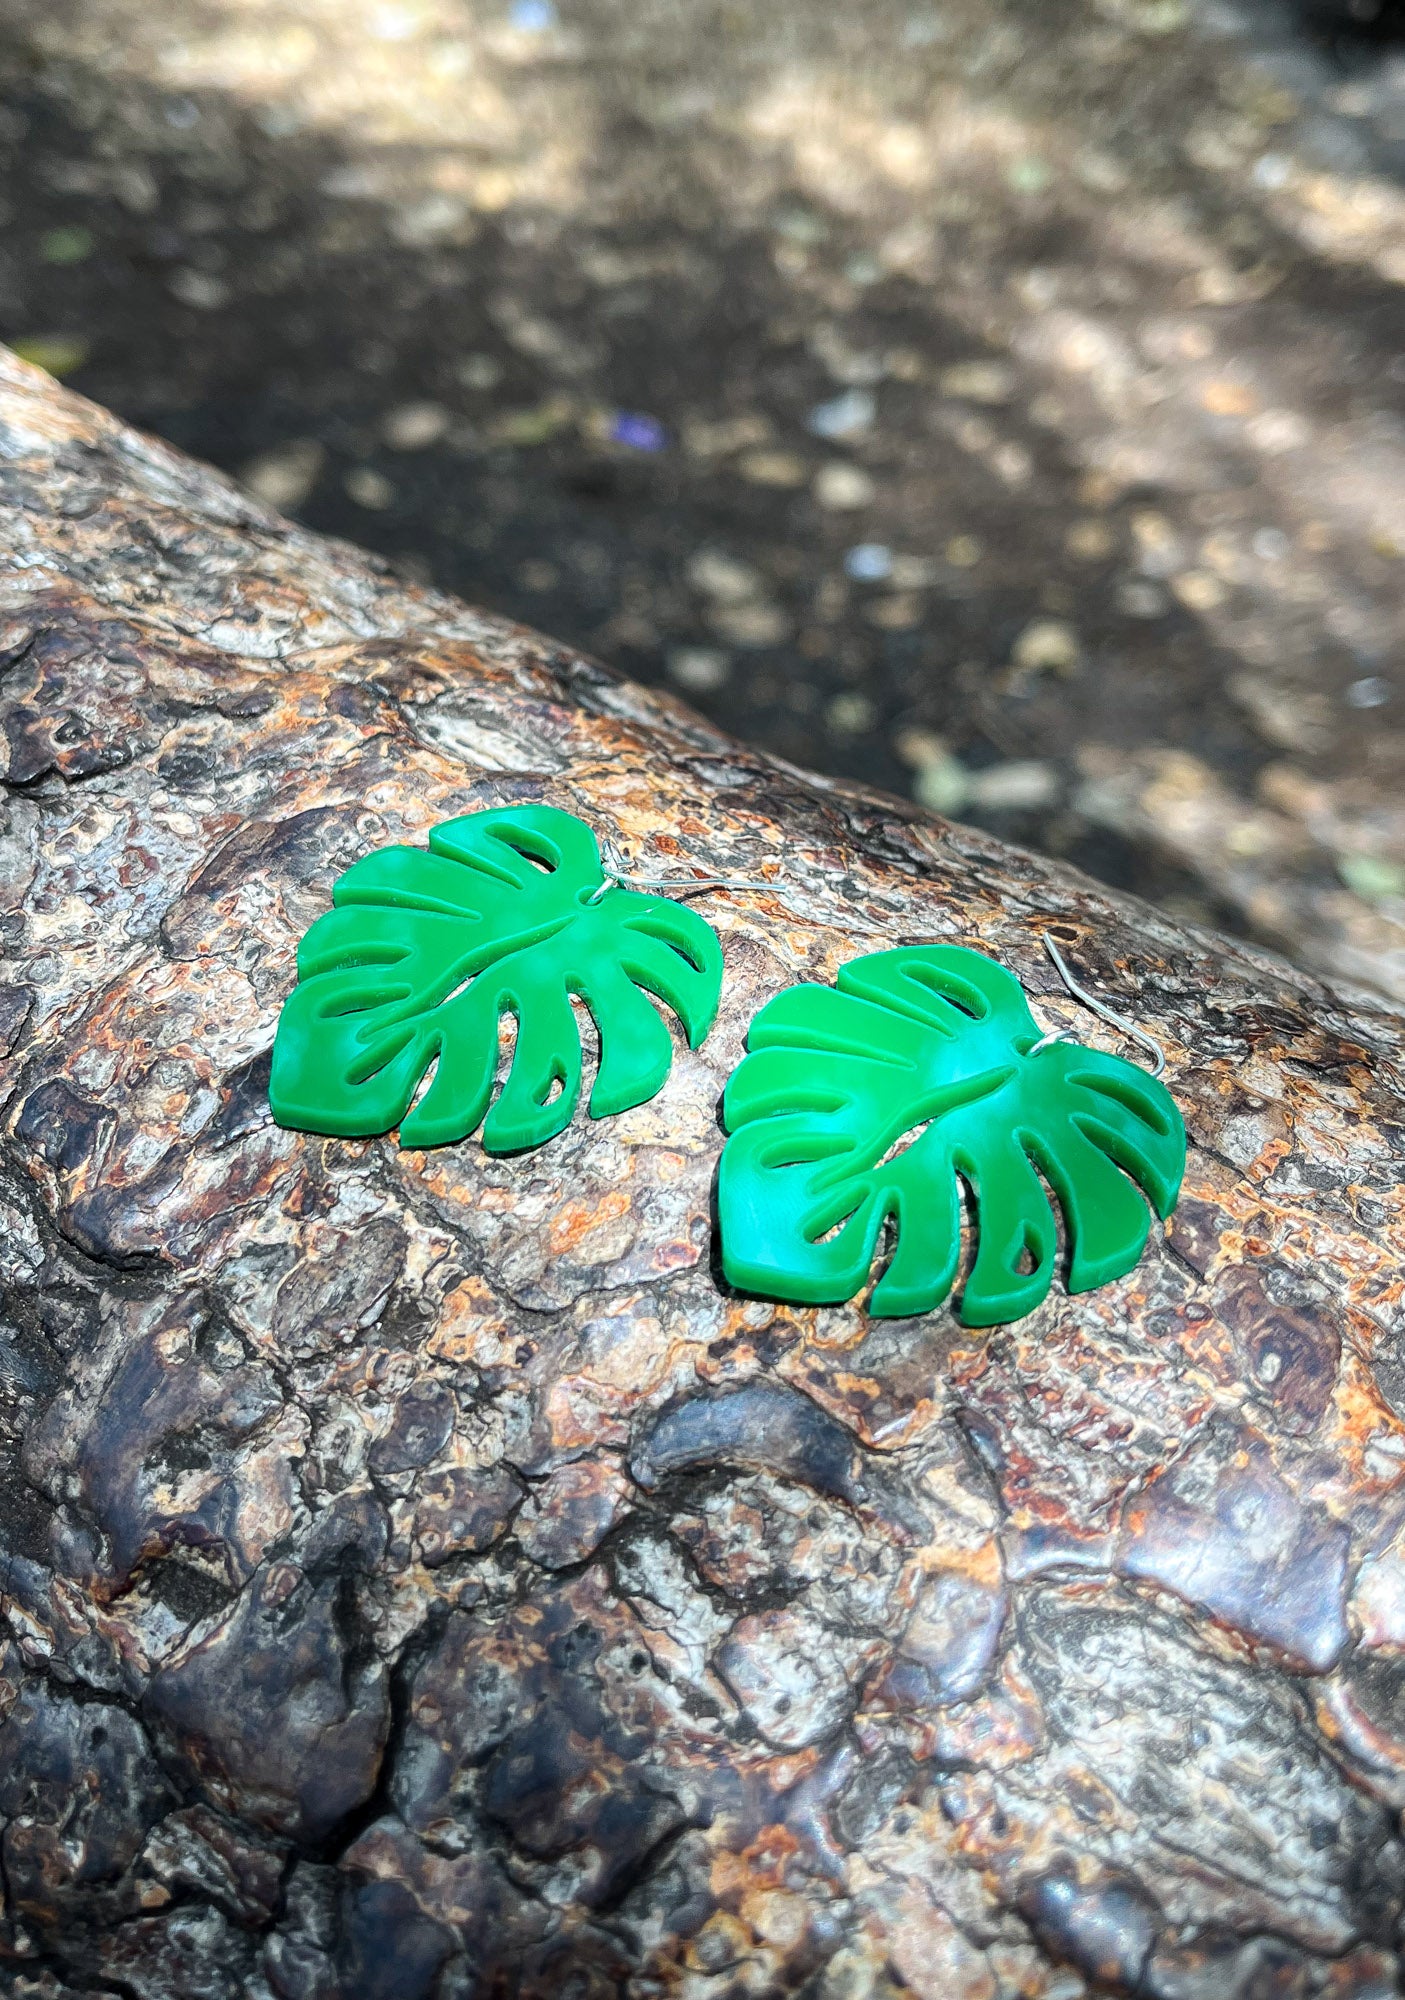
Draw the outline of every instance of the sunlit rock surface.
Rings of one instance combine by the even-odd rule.
[[[403,584],[8,360],[0,361],[0,734],[6,747],[0,1160],[0,1986],[13,1995],[346,2000],[581,1995],[1066,2000],[1095,1991],[1194,2000],[1382,2000],[1399,1989],[1405,1789],[1405,1196],[1401,1018],[912,806],[804,777],[558,645]],[[750,1302],[720,1288],[709,1253],[720,1094],[756,1006],[796,977],[831,978],[863,927],[980,944],[1019,972],[1044,1019],[1115,1044],[1059,990],[1037,939],[1051,925],[1080,969],[1161,1038],[1192,1141],[1183,1203],[1128,1279],[992,1332]],[[579,813],[639,873],[771,876],[776,887],[711,899],[728,967],[719,1025],[650,1104],[514,1159],[302,1137],[270,1124],[266,1060],[299,937],[354,857],[477,807],[540,799]]]

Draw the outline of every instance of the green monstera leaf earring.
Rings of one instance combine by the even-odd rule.
[[[641,1105],[660,1089],[672,1064],[672,1037],[648,994],[672,1008],[696,1048],[716,1018],[723,960],[716,934],[696,912],[662,897],[635,893],[604,873],[595,836],[581,820],[559,809],[530,805],[485,811],[441,824],[430,833],[428,851],[395,845],[355,862],[336,883],[333,909],[313,923],[298,950],[298,984],[283,1007],[271,1059],[270,1100],[276,1121],[291,1128],[350,1137],[376,1136],[398,1126],[403,1148],[461,1141],[483,1121],[482,1144],[492,1154],[535,1147],[562,1130],[574,1114],[581,1088],[582,1050],[571,998],[585,1002],[599,1030],[600,1054],[588,1111],[597,1118]],[[516,1018],[516,1042],[506,1082],[489,1110],[499,1055],[499,1023],[505,1013]]]
[[[868,1306],[875,1316],[908,1316],[936,1308],[952,1289],[961,1253],[961,1180],[971,1188],[978,1248],[959,1308],[964,1324],[983,1327],[1019,1318],[1041,1303],[1050,1287],[1057,1242],[1055,1219],[1041,1173],[1063,1208],[1070,1245],[1069,1289],[1082,1292],[1127,1273],[1144,1251],[1150,1220],[1136,1181],[1162,1217],[1170,1215],[1186,1161],[1184,1123],[1164,1085],[1126,1060],[1039,1033],[1018,981],[994,960],[968,948],[936,945],[894,949],[859,958],[840,970],[835,988],[804,984],[782,991],[751,1022],[747,1053],[726,1088],[719,1205],[723,1272],[741,1290],[803,1303],[839,1303],[853,1298],[867,1282],[883,1225],[892,1219],[897,1244]]]

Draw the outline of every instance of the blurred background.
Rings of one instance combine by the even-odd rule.
[[[0,10],[0,338],[112,409],[224,468],[300,520],[381,551],[399,568],[572,641],[782,756],[917,798],[1345,979],[1405,1000],[1405,8],[1391,0],[268,0],[5,0]]]

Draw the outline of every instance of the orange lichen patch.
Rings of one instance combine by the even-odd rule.
[[[514,1365],[515,1349],[520,1337],[504,1314],[496,1297],[480,1277],[467,1278],[446,1295],[439,1317],[425,1349],[430,1355],[457,1365],[480,1367]]]
[[[993,2000],[997,1990],[995,1975],[988,1964],[932,1896],[921,1886],[909,1885],[895,1901],[887,1942],[890,1957],[908,1989],[924,2000],[947,2000],[958,1993],[966,2000]]]
[[[924,1393],[936,1370],[923,1370],[919,1359],[913,1368],[914,1381],[897,1394],[893,1381],[837,1371],[822,1353],[800,1350],[786,1357],[781,1367],[785,1377],[800,1386],[875,1449],[895,1450],[916,1442],[941,1419],[947,1406],[945,1395]]]
[[[589,1360],[581,1376],[602,1389],[631,1392],[652,1389],[675,1358],[675,1340],[638,1296],[590,1321],[584,1331]]]
[[[730,1912],[716,1910],[689,1941],[682,1961],[690,1973],[710,1979],[716,1977],[719,1971],[731,1972],[755,1959],[755,1938],[748,1926]]]
[[[994,1772],[1035,1757],[1045,1745],[1045,1726],[1042,1705],[1017,1660],[1007,1657],[990,1691],[949,1709],[909,1718],[905,1733],[914,1756],[947,1764],[965,1764]]]
[[[1362,1945],[1326,1968],[1322,2000],[1355,2000],[1356,1995],[1371,1992],[1373,1986],[1384,1992],[1388,1992],[1391,1979],[1395,1977],[1396,1966],[1390,1955],[1378,1946]]]
[[[1357,1352],[1346,1351],[1331,1405],[1320,1425],[1312,1430],[1312,1444],[1321,1455],[1302,1481],[1303,1487],[1356,1525],[1364,1543],[1371,1539],[1377,1524],[1394,1520],[1405,1483],[1405,1422],[1383,1395],[1375,1373]]]
[[[628,1441],[632,1403],[627,1391],[600,1384],[582,1375],[560,1379],[549,1390],[541,1413],[555,1449],[567,1453],[591,1445],[622,1446]]]
[[[698,1242],[676,1238],[659,1244],[650,1252],[647,1262],[650,1269],[660,1274],[666,1274],[690,1268],[698,1262],[702,1254],[702,1245]]]
[[[1004,1579],[1004,1563],[999,1541],[992,1537],[967,1545],[944,1534],[937,1542],[919,1552],[914,1561],[923,1572],[937,1576],[958,1576],[991,1592],[999,1591]]]
[[[512,1186],[504,1185],[496,1187],[484,1187],[479,1195],[477,1205],[487,1213],[512,1214],[519,1205]],[[441,1187],[447,1188],[449,1184],[446,1177],[441,1179],[432,1166],[424,1178],[433,1186],[437,1179]]]
[[[744,1897],[742,1907],[744,1918],[756,1936],[782,1954],[790,1955],[805,1941],[814,1913],[814,1907],[805,1895],[786,1889],[763,1889]]]
[[[589,1262],[605,1262],[619,1253],[616,1247],[622,1240],[620,1230],[612,1227],[630,1214],[631,1203],[628,1190],[620,1189],[606,1193],[600,1201],[592,1206],[580,1200],[568,1200],[554,1218],[547,1239],[549,1255],[558,1257],[573,1253],[580,1257],[581,1247],[588,1239],[605,1237],[591,1245],[592,1255],[581,1260]]]
[[[722,1851],[711,1861],[710,1886],[717,1899],[736,1899],[742,1895],[783,1888],[802,1853],[801,1841],[795,1831],[783,1823],[766,1825],[740,1852]],[[793,1783],[804,1769],[813,1769],[814,1758],[812,1754],[801,1760],[784,1760],[790,1764],[799,1764],[792,1777],[790,1771],[785,1774]],[[773,1779],[780,1779],[781,1773],[778,1767],[772,1773]]]
[[[1371,1344],[1367,1330],[1371,1319],[1389,1321],[1392,1310],[1405,1300],[1405,1265],[1389,1243],[1373,1239],[1360,1230],[1325,1223],[1320,1229],[1304,1228],[1299,1221],[1279,1238],[1285,1255],[1295,1261],[1304,1272],[1324,1270],[1346,1299],[1362,1308],[1354,1314],[1347,1303],[1342,1316]]]
[[[1369,1772],[1373,1787],[1397,1807],[1405,1806],[1405,1751],[1389,1726],[1388,1719],[1373,1713],[1347,1676],[1333,1676],[1318,1684],[1314,1692],[1314,1707],[1319,1727],[1328,1740],[1345,1751]]]

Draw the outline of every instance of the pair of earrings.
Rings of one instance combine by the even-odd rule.
[[[1185,1127],[1158,1078],[1121,1059],[1039,1031],[1017,979],[984,952],[932,943],[878,951],[844,965],[834,987],[800,983],[771,998],[751,1021],[746,1055],[726,1085],[718,1205],[724,1274],[739,1290],[804,1304],[843,1303],[864,1289],[887,1224],[894,1230],[893,1252],[868,1304],[875,1316],[909,1316],[936,1308],[954,1287],[960,1261],[963,1181],[977,1217],[977,1247],[959,1307],[965,1325],[990,1326],[1028,1314],[1049,1291],[1058,1243],[1050,1187],[1066,1218],[1070,1291],[1089,1290],[1131,1270],[1145,1247],[1150,1217],[1135,1182],[1163,1218],[1175,1207],[1185,1160]],[[649,994],[671,1009],[696,1049],[716,1019],[724,967],[717,934],[692,908],[636,889],[603,867],[595,834],[576,816],[528,804],[479,812],[435,827],[426,850],[392,846],[359,860],[336,883],[333,909],[313,923],[298,950],[298,983],[282,1010],[273,1052],[269,1100],[280,1125],[352,1138],[398,1130],[402,1148],[452,1144],[481,1126],[484,1149],[501,1155],[539,1146],[571,1121],[582,1086],[582,1050],[572,998],[583,1000],[598,1027],[599,1055],[588,1110],[596,1118],[631,1109],[656,1095],[671,1069],[672,1038]],[[515,1016],[517,1037],[504,1084],[494,1100],[501,1016]]]

